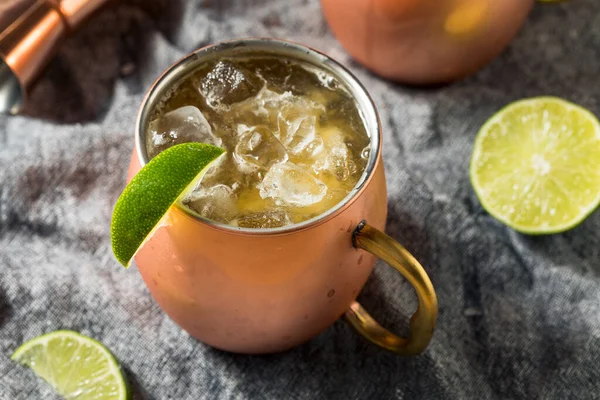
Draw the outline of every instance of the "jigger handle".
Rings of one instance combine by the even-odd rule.
[[[401,355],[415,355],[424,351],[431,340],[436,323],[438,311],[437,298],[430,279],[421,265],[409,252],[392,238],[362,221],[356,229],[353,235],[353,243],[356,248],[364,249],[381,259],[394,268],[411,283],[415,290],[418,298],[418,306],[417,310],[410,319],[410,334],[408,338],[402,338],[395,335],[384,328],[370,316],[368,312],[357,302],[353,302],[345,314],[346,320],[363,336],[374,344]]]

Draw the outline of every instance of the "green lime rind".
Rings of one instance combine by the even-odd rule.
[[[198,143],[186,143],[177,145],[165,150],[155,157],[136,174],[127,186],[117,201],[113,212],[111,226],[111,239],[113,252],[116,258],[124,267],[128,268],[136,252],[150,236],[168,210],[203,174],[209,165],[224,153],[223,149],[208,144]]]
[[[50,384],[62,397],[83,400],[127,400],[131,398],[131,393],[118,362],[109,350],[101,343],[91,338],[70,330],[59,330],[31,339],[19,347],[11,356],[12,360],[30,368],[41,378]]]
[[[600,206],[600,122],[594,114],[581,106],[557,97],[546,96],[520,100],[507,105],[495,114],[482,126],[476,138],[470,164],[470,179],[475,192],[485,210],[496,219],[519,232],[532,235],[542,235],[564,232],[577,226]],[[503,184],[497,185],[491,184],[484,179],[482,160],[498,157],[484,142],[489,140],[491,130],[503,125],[512,128],[507,132],[509,140],[513,140],[518,149],[519,157],[514,165],[509,162],[502,168],[511,171],[503,176],[498,173],[497,180]],[[544,179],[534,179],[528,183],[535,186],[530,199],[526,199],[525,203],[498,203],[497,197],[509,193],[514,184],[523,184],[523,164],[537,153],[549,160],[550,169]],[[510,210],[518,206],[527,206],[532,208],[532,204],[543,210],[539,205],[560,205],[556,207],[546,207],[546,213],[540,212],[539,221],[519,221],[502,210],[504,205]],[[552,140],[542,138],[536,145],[542,150],[530,148],[522,136],[532,136],[536,129],[524,129],[524,118],[529,118],[540,124],[540,119],[553,121],[545,129],[544,135]],[[563,200],[557,203],[553,197],[557,192]],[[547,157],[544,151],[553,150],[553,154]],[[496,189],[496,197],[489,194]],[[554,161],[562,164],[555,168]],[[515,156],[504,151],[504,155]],[[578,184],[576,180],[582,180],[583,184]],[[548,181],[553,184],[546,188]],[[556,171],[561,172],[555,177]]]

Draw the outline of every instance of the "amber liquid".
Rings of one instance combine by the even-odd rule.
[[[225,149],[226,153],[204,176],[194,191],[185,198],[184,204],[203,217],[234,226],[253,228],[273,228],[298,223],[320,215],[337,204],[355,187],[367,164],[370,141],[356,103],[341,82],[334,76],[311,65],[292,60],[257,55],[252,57],[222,59],[204,64],[175,85],[155,109],[147,130],[146,147],[150,157],[177,143],[195,141],[212,143]]]

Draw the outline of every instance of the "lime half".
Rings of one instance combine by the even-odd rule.
[[[592,113],[582,107],[558,98],[550,97],[540,97],[518,101],[507,106],[492,117],[481,129],[477,136],[471,160],[470,173],[472,185],[484,208],[493,216],[518,231],[531,234],[549,234],[567,230],[577,225],[598,207],[600,200],[600,123]]]
[[[162,218],[173,204],[201,177],[208,166],[225,151],[212,145],[200,143],[184,143],[172,147],[163,151],[154,158],[137,173],[127,186],[117,201],[113,212],[111,224],[111,239],[113,251],[118,261],[126,267],[130,265],[132,258],[145,241],[150,237]]]
[[[36,374],[47,382],[61,395],[67,399],[88,400],[122,400],[128,398],[127,386],[118,364],[108,349],[99,342],[75,332],[63,330],[43,335],[26,342],[13,353],[11,359],[32,369]]]

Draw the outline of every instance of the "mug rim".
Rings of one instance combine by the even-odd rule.
[[[373,177],[375,171],[381,161],[382,143],[382,132],[380,118],[373,100],[362,83],[347,68],[324,53],[305,45],[285,40],[266,38],[243,38],[220,42],[202,47],[192,52],[170,65],[152,84],[143,99],[136,118],[135,135],[135,153],[142,168],[148,161],[145,143],[145,131],[150,113],[156,103],[174,82],[188,74],[197,65],[221,52],[229,56],[237,53],[250,53],[263,51],[267,54],[280,55],[310,63],[331,73],[344,84],[356,102],[370,140],[370,156],[364,171],[353,189],[338,203],[324,212],[310,219],[287,226],[272,228],[251,228],[237,227],[217,222],[203,217],[179,202],[175,204],[185,215],[212,228],[233,233],[251,235],[275,235],[295,232],[315,227],[337,216],[352,204],[364,191]]]

